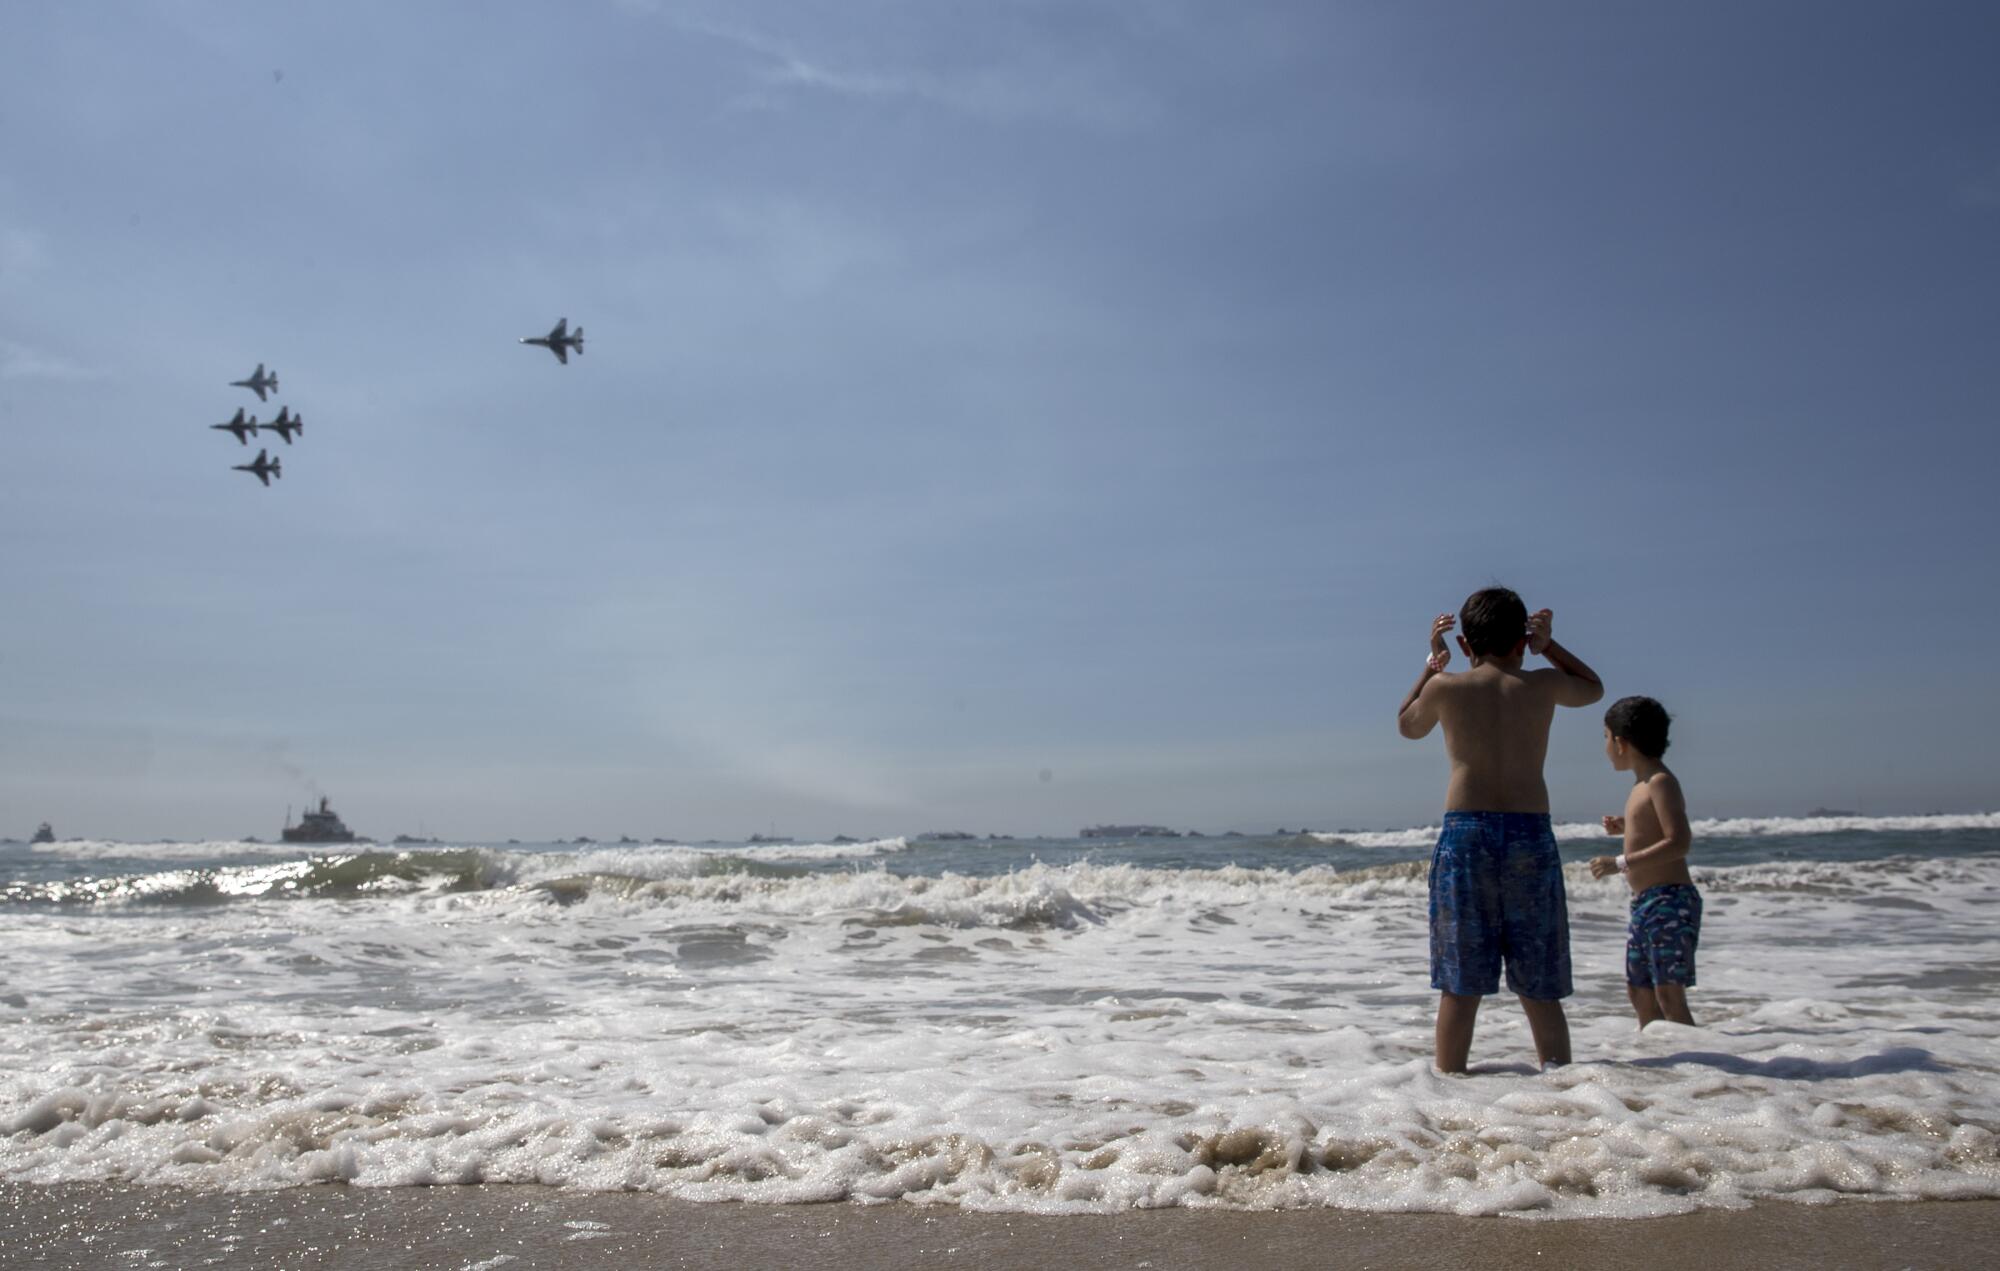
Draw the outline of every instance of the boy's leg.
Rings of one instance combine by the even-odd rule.
[[[1628,983],[1628,997],[1635,1011],[1640,1029],[1663,1017],[1662,1010],[1655,996],[1654,988],[1650,986],[1641,986]]]
[[[1543,1067],[1562,1066],[1571,1062],[1571,1046],[1565,1011],[1559,999],[1535,999],[1522,996],[1519,1000],[1527,1017],[1540,1062]]]
[[[1465,1073],[1481,997],[1499,989],[1503,942],[1499,890],[1492,866],[1500,838],[1487,814],[1446,813],[1430,872],[1431,987],[1441,991],[1434,1038],[1436,1068],[1445,1073]]]
[[[1463,1075],[1466,1071],[1481,996],[1456,994],[1447,991],[1441,993],[1435,1028],[1435,1066],[1442,1073]]]
[[[1686,991],[1694,982],[1696,953],[1702,909],[1700,894],[1691,884],[1672,884],[1651,888],[1635,898],[1628,935],[1627,975],[1630,994],[1642,1028],[1660,1018],[1692,1026],[1693,1020],[1687,1004]]]
[[[1653,986],[1653,994],[1657,1001],[1660,1013],[1664,1018],[1680,1024],[1690,1025],[1694,1023],[1687,1003],[1685,986],[1676,983],[1660,982]]]
[[[1503,887],[1505,897],[1506,981],[1525,1011],[1543,1068],[1571,1063],[1570,1036],[1561,999],[1573,991],[1566,898],[1558,848],[1548,816],[1509,816],[1508,821],[1508,855]]]

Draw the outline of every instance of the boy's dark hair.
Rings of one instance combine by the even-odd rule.
[[[1527,614],[1524,602],[1513,590],[1502,587],[1490,587],[1473,593],[1465,602],[1460,612],[1460,630],[1472,654],[1478,656],[1506,656],[1512,654],[1526,636]]]
[[[1663,706],[1655,700],[1645,696],[1628,696],[1615,702],[1606,711],[1604,722],[1612,737],[1626,741],[1648,758],[1659,759],[1670,745],[1668,735],[1671,718]]]

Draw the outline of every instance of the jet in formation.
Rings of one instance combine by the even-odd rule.
[[[244,408],[239,408],[232,420],[222,423],[210,425],[211,429],[227,431],[235,435],[240,444],[247,445],[247,436],[257,434],[260,426],[255,417],[246,418]]]
[[[263,363],[259,363],[252,376],[244,380],[230,382],[232,386],[245,387],[256,393],[260,401],[267,400],[267,391],[278,389],[279,381],[275,372],[267,374]]]
[[[281,461],[269,458],[266,450],[260,449],[259,455],[253,463],[242,465],[234,465],[233,470],[246,471],[258,476],[263,485],[268,487],[273,476],[281,477]]]
[[[288,446],[293,443],[293,433],[303,433],[303,416],[292,416],[288,407],[281,407],[280,414],[273,420],[261,425],[261,429],[278,432]]]
[[[566,316],[558,322],[546,336],[520,338],[519,343],[546,347],[557,357],[559,362],[566,365],[568,353],[571,349],[580,356],[583,351],[584,338],[583,329],[579,326],[574,333],[568,332]]]

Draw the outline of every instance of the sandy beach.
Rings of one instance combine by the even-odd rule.
[[[943,1265],[999,1269],[1284,1266],[1634,1269],[1699,1265],[1706,1271],[1765,1271],[1780,1267],[1955,1268],[1981,1264],[2000,1239],[2000,1202],[1845,1202],[1829,1205],[1775,1204],[1646,1220],[1537,1220],[1370,1214],[1333,1210],[1258,1212],[1177,1209],[1094,1216],[995,1215],[913,1204],[703,1205],[637,1193],[581,1194],[544,1188],[487,1186],[379,1189],[334,1186],[232,1194],[97,1184],[43,1186],[0,1184],[0,1206],[9,1215],[0,1237],[0,1268],[182,1268],[207,1266],[475,1271],[614,1268],[852,1268]]]

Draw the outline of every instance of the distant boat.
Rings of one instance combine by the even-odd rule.
[[[49,822],[42,822],[30,841],[35,844],[50,843],[55,842],[55,836]]]
[[[282,841],[289,843],[353,843],[358,839],[330,808],[328,800],[322,796],[317,810],[305,811],[298,826],[287,824],[282,831]]]

